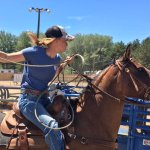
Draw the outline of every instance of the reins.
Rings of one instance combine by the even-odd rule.
[[[103,90],[99,87],[92,83],[92,79],[86,75],[84,74],[82,74],[78,72],[79,75],[85,78],[89,85],[90,85],[95,88],[95,89],[99,91],[99,92],[96,93],[96,94],[100,94],[98,93],[101,92],[106,95],[115,100],[119,102],[122,101],[126,100],[125,99],[123,100],[119,98],[114,96]],[[130,69],[126,67],[128,63],[127,62],[124,66],[120,61],[116,60],[116,64],[118,67],[120,71],[124,71],[122,70],[125,69],[125,72],[128,73],[129,77],[130,75],[130,79],[131,79],[134,86],[137,92],[138,90],[139,92],[139,88],[138,85],[137,85],[135,80],[132,74],[131,73]],[[143,90],[144,90],[146,91],[144,95],[144,98],[150,98],[150,87],[146,86],[144,83],[142,84],[141,81],[140,81],[137,79],[144,87],[143,86]],[[126,98],[126,96],[123,97]]]
[[[55,81],[58,76],[59,78],[60,73],[65,69],[65,67],[71,63],[76,56],[77,58],[77,56],[81,58],[82,62],[82,65],[84,63],[84,59],[81,55],[77,54],[72,55],[69,59],[67,59],[63,62],[61,63],[54,77],[49,84],[50,85]]]
[[[99,94],[99,92],[101,92],[106,95],[110,97],[111,98],[112,98],[117,101],[120,102],[122,100],[114,96],[103,90],[99,87],[92,83],[89,79],[89,77],[83,74],[82,75],[83,77],[87,79],[87,81],[89,84],[90,85],[93,87],[97,90],[100,91],[95,94]]]
[[[74,69],[74,72],[75,70],[78,74],[80,76],[86,79],[87,83],[91,86],[98,90],[98,91],[100,91],[95,94],[99,94],[99,92],[101,92],[110,97],[111,98],[112,98],[117,101],[119,102],[122,100],[114,96],[103,90],[99,87],[92,83],[92,81],[93,79],[86,75],[78,72],[78,71]]]

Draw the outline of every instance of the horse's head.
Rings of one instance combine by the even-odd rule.
[[[96,77],[95,82],[94,80],[96,86],[100,87],[105,91],[107,95],[114,95],[115,97],[123,99],[123,98],[127,96],[130,97],[135,97],[145,99],[150,99],[150,70],[149,70],[141,64],[131,57],[131,45],[128,45],[124,53],[120,58],[116,60],[114,64],[111,65],[103,71],[100,75]]]
[[[117,60],[116,61],[115,65],[117,65],[119,69],[120,74],[122,75],[122,79],[124,80],[124,83],[126,90],[124,88],[124,91],[126,91],[125,96],[131,96],[146,99],[150,99],[150,94],[149,96],[150,88],[150,70],[149,70],[134,59],[131,56],[131,45],[128,45],[122,57],[121,57]]]

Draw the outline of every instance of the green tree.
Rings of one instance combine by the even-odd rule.
[[[16,46],[16,51],[19,51],[25,48],[32,46],[32,43],[31,43],[29,38],[27,34],[27,32],[23,32],[18,36],[17,40],[18,38]],[[16,65],[15,70],[17,72],[22,72],[23,66],[19,65]]]
[[[124,41],[119,41],[121,42],[114,43],[113,46],[113,50],[111,56],[113,58],[119,58],[123,53],[126,47],[126,45],[122,42]]]
[[[31,43],[27,34],[27,32],[22,32],[18,37],[16,48],[18,52],[19,51],[23,49],[31,46]]]
[[[5,52],[10,53],[15,51],[15,46],[17,42],[17,37],[16,36],[11,34],[12,33],[7,33],[4,31],[0,31],[0,50]]]
[[[108,52],[112,50],[112,45],[113,45],[112,41],[112,37],[99,35],[100,34],[92,34],[84,35],[78,34],[77,33],[76,38],[73,42],[69,43],[69,51],[66,51],[67,54],[73,54],[77,53],[81,54],[84,58],[85,60],[85,64],[83,70],[87,70],[92,71],[101,69],[108,63],[108,59],[110,59],[108,55],[107,56]],[[75,65],[78,69],[79,67],[79,62],[77,61]]]
[[[132,50],[131,48],[132,52],[132,56],[138,60],[139,60],[139,59],[141,52],[141,44],[139,40],[137,39],[135,40],[131,43],[132,45]]]
[[[4,31],[0,31],[0,50],[4,52],[9,53],[16,51],[15,47],[17,42],[17,37],[16,36],[11,34],[12,33],[7,33]],[[15,67],[15,65],[11,63],[9,64],[2,64],[2,68],[7,69],[14,69]]]
[[[150,68],[150,62],[149,64],[150,56],[150,37],[149,37],[145,39],[144,39],[141,44],[141,52],[139,58],[140,59],[142,64],[149,68]]]

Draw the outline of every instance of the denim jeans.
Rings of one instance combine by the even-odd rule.
[[[47,128],[38,121],[35,115],[35,112],[34,112],[37,99],[39,97],[32,94],[30,94],[22,93],[19,97],[19,107],[22,114],[29,120],[39,128],[40,128],[43,133],[45,137],[45,141],[50,149],[51,150],[64,150],[64,138],[62,132],[59,130],[53,130],[49,128]],[[45,108],[50,102],[50,100],[46,97],[41,97],[38,104],[37,105],[36,109],[37,115],[40,120],[41,121],[46,125],[52,128],[57,128],[58,126],[58,124],[55,119],[51,117],[49,113],[47,112]]]

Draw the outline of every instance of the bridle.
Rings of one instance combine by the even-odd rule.
[[[107,69],[106,71],[109,70],[109,69],[112,65],[116,65],[118,68],[120,72],[121,72],[125,71],[129,76],[133,84],[136,91],[139,91],[139,88],[137,82],[141,84],[142,85],[142,89],[140,93],[140,95],[142,95],[138,97],[142,97],[141,96],[145,99],[148,100],[150,99],[150,87],[148,86],[137,78],[132,72],[128,66],[128,65],[132,60],[133,59],[129,59],[124,65],[120,60],[116,60],[115,64],[110,65]],[[114,100],[118,102],[123,101],[125,101],[127,96],[125,95],[124,94],[124,99],[120,99],[119,97],[114,96],[111,94],[105,91],[100,87],[96,85],[92,82],[94,80],[88,76],[84,74],[82,74],[78,72],[74,69],[79,75],[80,76],[86,79],[87,83],[88,83],[89,87],[91,87],[97,90],[99,92],[95,92],[95,95],[98,94],[102,93],[111,98],[111,100]],[[81,102],[79,102],[79,105],[82,106],[81,104],[85,103],[84,102],[84,100],[81,100]]]
[[[134,74],[135,73],[132,73],[131,69],[128,67],[127,67],[130,62],[132,62],[132,58],[130,59],[123,65],[120,61],[116,60],[116,64],[121,72],[122,71],[124,70],[130,77],[130,79],[131,79],[135,89],[138,93],[139,89],[139,86],[138,88],[137,82],[141,84],[142,90],[141,91],[143,92],[140,92],[141,96],[146,100],[150,100],[150,87],[148,86],[137,78]]]
[[[119,69],[119,71],[123,72],[121,71],[125,71],[128,74],[133,84],[136,91],[139,91],[139,88],[137,82],[141,84],[142,88],[142,92],[140,92],[141,95],[141,93],[143,94],[142,97],[147,100],[149,100],[150,98],[150,87],[146,85],[146,84],[141,81],[136,77],[135,76],[132,72],[129,67],[127,67],[131,60],[130,59],[127,63],[123,64],[121,61],[117,60],[116,61],[114,65],[116,65]],[[116,97],[109,93],[103,90],[98,86],[97,86],[94,84],[93,84],[91,79],[85,75],[82,74],[83,77],[85,77],[90,86],[99,91],[100,92],[95,93],[97,94],[101,93],[101,92],[106,95],[108,96],[114,100],[119,101],[119,102],[122,101],[123,101],[123,100],[117,97]],[[127,97],[126,95],[123,97]]]

